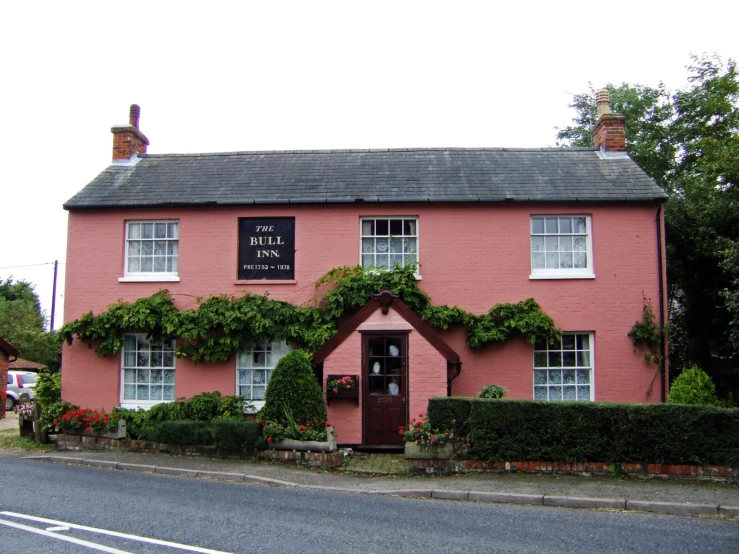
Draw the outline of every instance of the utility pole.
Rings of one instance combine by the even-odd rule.
[[[56,301],[57,275],[58,265],[58,260],[55,260],[54,265],[54,270],[52,300],[51,306],[50,327],[50,331],[54,330],[55,307]]]

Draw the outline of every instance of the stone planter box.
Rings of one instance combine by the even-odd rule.
[[[298,451],[305,452],[333,452],[337,450],[335,439],[333,432],[333,426],[327,429],[328,441],[304,441],[293,439],[285,439],[268,443],[268,449],[273,450]]]
[[[19,417],[19,433],[20,437],[24,437],[34,441],[35,435],[34,422],[32,418]]]
[[[105,431],[101,432],[80,430],[76,429],[62,429],[62,432],[69,435],[104,438],[109,439],[126,439],[126,420],[118,420],[118,427],[117,431]]]
[[[406,442],[404,455],[406,459],[443,459],[448,460],[455,456],[452,443],[439,446],[434,446],[427,449],[413,442]]]

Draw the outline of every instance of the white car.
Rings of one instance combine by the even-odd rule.
[[[31,400],[35,397],[35,390],[37,374],[29,372],[10,370],[7,375],[6,404],[6,412],[11,411],[20,401],[22,395],[26,393]]]

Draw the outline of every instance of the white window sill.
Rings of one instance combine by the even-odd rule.
[[[179,276],[175,274],[168,275],[162,274],[144,274],[140,275],[127,275],[118,279],[119,282],[179,282],[180,280]]]
[[[365,270],[370,273],[377,274],[390,271],[390,270],[379,269],[373,268],[374,269],[369,269]],[[419,274],[414,274],[415,279],[418,281],[422,280],[422,276]]]
[[[142,409],[147,412],[151,407],[158,404],[175,402],[172,400],[162,400],[160,401],[120,401],[120,408],[124,409],[128,409],[135,410]]]
[[[253,410],[247,409],[246,409],[244,413],[247,414],[251,415],[255,414],[261,410],[264,406],[265,405],[265,401],[248,401],[247,399],[246,404],[251,404],[254,408]]]
[[[529,279],[532,280],[572,279],[594,279],[595,277],[594,273],[584,273],[562,272],[551,271],[553,272],[539,272],[530,274]]]

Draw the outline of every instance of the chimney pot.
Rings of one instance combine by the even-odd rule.
[[[129,124],[138,129],[139,128],[140,110],[140,106],[136,104],[132,104],[130,107],[129,120]]]
[[[596,100],[597,114],[598,118],[605,114],[611,113],[610,105],[609,92],[607,89],[604,88],[597,91]]]
[[[609,93],[607,89],[600,89],[597,93],[596,97],[597,121],[592,133],[592,138],[593,146],[607,152],[626,152],[625,139],[625,115],[611,112],[610,106]]]

